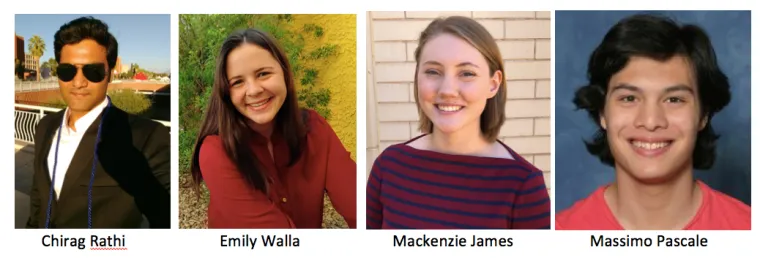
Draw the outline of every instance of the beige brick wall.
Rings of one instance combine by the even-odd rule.
[[[550,177],[551,141],[550,113],[551,37],[550,12],[532,12],[518,11],[516,12],[370,12],[367,16],[367,67],[368,71],[367,84],[367,131],[367,176],[377,155],[390,145],[403,142],[420,134],[417,130],[419,116],[414,103],[413,83],[415,66],[413,53],[416,47],[419,34],[434,18],[442,16],[459,15],[473,18],[480,22],[496,39],[504,59],[508,98],[506,109],[507,120],[500,132],[500,139],[544,172],[548,188],[551,187]]]

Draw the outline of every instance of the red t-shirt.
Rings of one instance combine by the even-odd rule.
[[[218,136],[212,135],[205,138],[200,148],[199,163],[202,175],[210,195],[210,202],[208,208],[208,228],[321,228],[323,216],[323,198],[325,191],[329,196],[332,204],[338,213],[343,216],[350,228],[356,228],[356,164],[326,120],[314,111],[309,110],[308,131],[301,158],[291,166],[287,165],[290,159],[288,146],[286,140],[280,132],[274,132],[271,138],[274,159],[271,156],[265,138],[255,134],[250,144],[269,182],[270,190],[268,195],[250,187],[224,151],[221,140]]]
[[[702,192],[702,204],[693,219],[685,226],[683,230],[751,230],[751,216],[750,207],[734,198],[712,189],[701,181],[696,181]],[[559,213],[555,219],[555,230],[624,230],[612,213],[604,198],[604,192],[607,186],[602,186],[588,197],[575,203],[572,207]]]

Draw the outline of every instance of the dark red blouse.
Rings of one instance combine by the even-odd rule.
[[[304,149],[301,158],[292,166],[288,167],[289,155],[288,146],[281,134],[275,132],[271,137],[274,161],[270,155],[265,138],[257,134],[250,144],[269,181],[270,190],[268,195],[249,187],[234,165],[225,153],[220,138],[215,135],[206,137],[200,149],[199,162],[202,175],[210,193],[210,201],[208,209],[208,228],[321,228],[323,213],[323,193],[327,192],[335,209],[344,217],[350,228],[356,228],[356,164],[326,120],[313,111],[309,110],[308,132]]]

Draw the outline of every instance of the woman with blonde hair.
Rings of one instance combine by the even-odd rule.
[[[367,186],[367,228],[399,229],[403,228],[430,229],[458,228],[465,229],[550,229],[550,202],[542,172],[496,138],[505,119],[506,86],[501,55],[493,38],[483,26],[468,17],[454,17],[436,19],[421,33],[415,54],[416,66],[414,85],[416,102],[420,115],[420,129],[424,134],[406,142],[388,147],[379,156],[374,163]]]

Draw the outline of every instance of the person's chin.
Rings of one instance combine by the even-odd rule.
[[[436,131],[440,132],[444,134],[448,134],[453,133],[461,129],[461,126],[456,124],[439,123],[435,123],[434,121]]]
[[[634,168],[634,172],[631,173],[631,176],[637,181],[644,184],[661,184],[666,182],[673,178],[674,174],[667,171],[671,170],[659,167],[657,168],[651,168],[642,167],[638,168]]]
[[[269,112],[262,114],[258,114],[248,115],[247,118],[257,124],[262,125],[271,123],[274,119],[274,114],[271,114]]]
[[[79,112],[84,112],[88,111],[92,109],[92,107],[91,107],[85,103],[77,102],[69,102],[66,107],[71,110]]]

